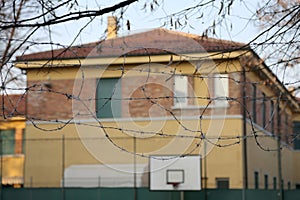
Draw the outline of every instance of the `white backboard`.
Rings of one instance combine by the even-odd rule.
[[[149,164],[150,166],[150,190],[201,190],[201,157],[197,155],[198,156],[187,156],[183,157],[177,156],[171,156],[150,156]]]

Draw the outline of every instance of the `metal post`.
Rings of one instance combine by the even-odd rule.
[[[136,138],[134,135],[133,139],[133,143],[134,157],[134,200],[137,200],[137,190],[136,175]]]
[[[101,178],[99,175],[98,180],[98,186],[97,195],[97,199],[100,200],[100,199],[101,193],[100,195],[101,191],[100,192],[101,188]]]
[[[277,140],[277,153],[278,169],[278,173],[279,189],[279,200],[283,200],[283,193],[282,176],[282,171],[281,154],[281,137],[282,136],[278,135]]]
[[[180,191],[180,200],[184,200],[184,191]]]
[[[243,166],[243,192],[242,194],[243,200],[246,200],[246,194],[245,192],[248,188],[248,173],[247,154],[247,124],[246,119],[247,121],[246,110],[246,75],[244,67],[243,70],[243,85],[242,89],[243,105],[243,109],[242,107],[243,113],[243,144],[242,148]]]
[[[203,157],[204,161],[204,199],[207,200],[207,178],[208,180],[207,173],[207,157],[206,159],[207,155],[207,143],[205,139],[203,140],[204,142],[204,159]]]
[[[65,178],[64,174],[65,164],[65,137],[66,136],[62,135],[62,190],[63,200],[67,199],[65,197]]]
[[[62,135],[62,188],[66,187],[65,186],[65,179],[64,175],[65,161],[65,137],[66,136]]]
[[[278,172],[279,190],[279,200],[283,200],[283,188],[282,179],[283,181],[282,174],[282,170],[281,153],[281,130],[280,132],[281,125],[280,108],[280,101],[278,101],[277,108],[277,154]]]
[[[3,198],[3,190],[2,183],[3,169],[2,171],[3,167],[3,158],[2,160],[3,154],[3,150],[2,152],[3,148],[3,144],[2,141],[3,143],[2,137],[2,133],[0,130],[0,152],[1,160],[0,169],[1,167],[0,172],[0,193],[1,191],[0,199],[2,200]]]
[[[30,176],[30,188],[34,187],[33,186],[33,178],[34,177]]]

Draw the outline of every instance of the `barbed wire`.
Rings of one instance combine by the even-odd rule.
[[[166,63],[165,67],[172,67],[172,71],[168,72],[155,71],[151,71],[152,55],[145,46],[135,46],[134,48],[143,49],[148,60],[147,65],[142,69],[127,69],[126,64],[126,58],[131,55],[126,54],[122,55],[123,63],[113,69],[107,67],[106,72],[120,72],[120,79],[124,78],[129,71],[144,74],[145,80],[140,89],[144,97],[126,97],[118,98],[114,97],[116,93],[117,87],[115,86],[110,96],[102,98],[90,96],[86,97],[82,94],[85,92],[85,82],[88,78],[82,70],[81,72],[79,90],[76,94],[64,91],[65,88],[61,89],[47,87],[44,83],[36,83],[22,87],[10,87],[6,86],[6,82],[9,78],[9,74],[10,68],[6,71],[1,70],[1,94],[2,98],[1,107],[2,105],[1,114],[4,119],[8,119],[16,115],[21,115],[36,128],[44,132],[53,132],[62,130],[69,125],[74,124],[81,126],[88,126],[98,128],[102,130],[106,139],[117,148],[127,153],[136,155],[147,158],[148,154],[133,152],[125,147],[118,144],[110,134],[110,130],[115,130],[122,134],[132,133],[133,134],[148,135],[158,137],[173,137],[185,139],[185,138],[198,140],[188,152],[184,152],[181,156],[192,154],[201,147],[202,143],[206,142],[218,148],[228,147],[241,144],[241,142],[249,138],[253,138],[257,146],[264,151],[274,151],[281,147],[271,149],[258,139],[261,138],[271,138],[276,139],[281,136],[279,129],[274,133],[266,134],[267,129],[271,127],[276,118],[280,118],[282,113],[284,113],[289,101],[288,95],[281,92],[266,96],[261,95],[254,97],[250,95],[244,96],[220,96],[216,97],[212,96],[187,96],[175,97],[173,92],[171,95],[152,96],[149,92],[147,88],[151,83],[150,78],[156,75],[163,75],[167,76],[165,82],[169,81],[175,76],[182,76],[193,79],[210,80],[225,79],[232,83],[237,84],[241,87],[247,87],[252,85],[265,86],[268,80],[251,81],[247,79],[246,81],[234,77],[229,75],[238,74],[241,75],[241,72],[250,73],[256,73],[262,71],[266,66],[261,65],[262,61],[258,60],[256,65],[249,68],[244,67],[231,71],[230,60],[224,62],[214,63],[205,67],[213,72],[222,64],[226,63],[226,68],[225,72],[229,77],[212,77],[211,75],[199,74],[196,67],[194,74],[182,74],[178,66],[187,61],[173,61],[171,56],[178,56],[171,51],[176,52],[177,48],[169,48],[165,53],[170,55],[169,63]],[[145,131],[104,125],[106,121],[98,117],[96,110],[92,110],[88,105],[90,102],[94,102],[104,100],[104,104],[99,108],[98,113],[112,101],[118,101],[127,103],[137,101],[144,101],[166,113],[168,118],[174,120],[178,126],[184,130],[185,134],[173,134],[162,130],[158,131]],[[73,44],[80,34],[95,17],[99,15],[99,11],[92,12],[86,11],[84,17],[91,16],[90,21],[83,26],[70,44],[64,45],[49,40],[49,42],[39,42],[28,40],[40,27],[60,22],[56,20],[50,20],[36,24],[21,24],[35,18],[27,18],[25,21],[19,20],[17,24],[0,20],[1,28],[5,30],[12,28],[31,26],[35,28],[23,39],[15,38],[0,37],[11,42],[18,42],[18,44],[6,58],[9,60],[1,65],[7,65],[14,64],[11,59],[22,46],[26,44],[26,49],[22,52],[21,57],[25,54],[30,47],[38,45],[56,45],[64,49],[54,56],[52,49],[53,57],[42,64],[34,61],[26,62],[28,68],[39,66],[41,71],[46,68],[49,74],[55,67],[53,60],[59,59],[65,52],[71,52],[73,58],[78,61],[78,64],[64,64],[64,67],[76,67],[80,68],[84,67],[82,60],[75,49],[96,47],[94,44],[90,44],[74,47]],[[226,101],[229,105],[228,110],[234,104],[239,105],[239,108],[246,111],[247,122],[250,126],[250,132],[243,136],[239,133],[234,133],[235,136],[218,136],[214,137],[208,136],[206,131],[202,124],[207,114],[212,109],[212,105],[218,101]],[[286,44],[282,37],[298,25],[298,21],[292,26],[279,28],[269,37],[262,42],[257,42],[260,38],[273,31],[276,26],[282,23],[289,25],[298,14],[299,6],[298,5],[290,7],[288,14],[284,10],[280,11],[285,15],[270,27],[266,29],[259,34],[247,44],[233,50],[226,50],[195,57],[191,56],[185,56],[186,59],[197,59],[197,61],[205,61],[215,56],[221,55],[221,58],[226,59],[225,53],[230,54],[237,51],[244,51],[239,55],[229,59],[234,60],[238,60],[244,57],[249,53],[262,49],[266,46]],[[56,118],[56,116],[49,116],[40,117],[20,112],[18,108],[22,101],[29,97],[32,93],[40,93],[40,95],[54,94],[64,98],[66,100],[81,105],[85,109],[86,113],[75,112],[72,117],[65,119],[47,119],[50,117]],[[205,100],[206,104],[198,107],[199,114],[193,116],[198,120],[200,125],[199,129],[192,129],[185,125],[184,120],[173,109],[162,104],[160,100],[168,100],[174,103],[176,99],[185,99],[193,101]],[[271,113],[265,125],[261,126],[261,130],[257,128],[257,122],[253,120],[250,106],[242,104],[244,99],[249,104],[253,101],[273,102],[275,107],[282,107],[279,113],[274,109]],[[291,54],[290,49],[299,43],[296,30],[291,41],[287,47],[282,47],[277,50],[283,53],[280,61],[270,65],[270,67],[288,63],[300,59]],[[21,91],[22,93],[20,97],[16,103],[9,99],[10,94],[7,91]],[[288,132],[286,137],[290,138],[286,145],[292,145],[298,137],[297,133]],[[77,117],[89,117],[94,122],[94,124],[77,121]],[[177,13],[181,19],[186,14],[191,15],[191,8],[188,8]],[[40,124],[44,122],[56,124],[58,126],[51,128],[45,128]],[[7,102],[14,107],[8,114],[7,112]],[[300,81],[294,81],[292,82],[284,83],[284,85],[294,85]],[[210,4],[210,1],[196,5],[198,7]],[[117,50],[121,47],[110,47],[112,51]],[[66,15],[62,15],[60,19],[65,21]],[[176,13],[166,17],[171,18],[177,14]],[[272,52],[269,56],[274,56],[277,52]],[[135,1],[124,1],[124,3],[130,3]],[[228,13],[232,5],[228,5]],[[277,123],[277,129],[282,128]],[[116,8],[122,6],[119,3]],[[51,29],[48,36],[51,37]],[[101,40],[98,47],[101,48]],[[60,6],[64,5],[64,3],[57,5]],[[79,16],[71,18],[77,19]],[[109,7],[111,10],[115,7]],[[285,127],[289,124],[283,124]],[[136,119],[132,117],[133,121]],[[212,134],[218,135],[219,133]],[[223,141],[227,142],[222,144]]]
[[[194,130],[187,127],[184,124],[176,115],[173,111],[159,104],[157,101],[161,99],[170,99],[174,101],[174,97],[170,96],[162,96],[154,97],[148,96],[145,92],[145,87],[148,81],[146,81],[142,88],[144,96],[145,97],[114,98],[115,87],[110,97],[104,98],[91,98],[86,97],[82,98],[69,93],[62,92],[47,88],[42,84],[35,84],[29,87],[22,89],[26,91],[21,98],[25,98],[28,92],[54,93],[65,97],[66,99],[78,101],[82,104],[86,106],[86,108],[89,112],[88,116],[92,117],[99,125],[92,125],[87,123],[75,122],[74,119],[81,114],[78,113],[68,120],[49,120],[41,118],[36,118],[33,116],[26,115],[27,120],[31,122],[37,129],[44,131],[52,131],[50,132],[61,130],[70,124],[74,124],[81,125],[98,127],[104,130],[106,138],[118,148],[128,153],[132,153],[115,143],[108,132],[112,129],[117,130],[121,133],[128,132],[142,135],[147,134],[154,136],[188,138],[199,139],[199,142],[195,146],[191,153],[201,146],[200,143],[204,140],[217,147],[226,147],[236,145],[241,143],[241,141],[251,136],[255,139],[256,144],[264,151],[273,151],[268,148],[263,146],[258,140],[259,137],[265,137],[267,136],[258,135],[251,118],[251,114],[241,102],[242,98],[246,98],[251,101],[254,100],[278,100],[277,102],[283,99],[275,96],[271,97],[259,97],[254,99],[250,97],[201,97],[190,96],[184,97],[175,97],[177,98],[198,99],[207,100],[208,102],[202,109],[201,114],[197,117],[200,122],[200,130]],[[190,133],[199,134],[199,136],[190,136],[185,134],[181,134],[174,136],[174,134],[170,134],[163,132],[139,131],[134,129],[125,129],[118,127],[113,127],[105,126],[101,120],[95,115],[95,111],[89,109],[86,105],[89,101],[105,100],[105,106],[110,100],[127,101],[142,100],[150,102],[152,105],[156,105],[167,112],[171,118],[175,120],[178,125],[185,131]],[[216,100],[221,100],[238,103],[243,109],[246,109],[247,115],[250,120],[251,128],[251,135],[249,136],[222,137],[217,137],[213,138],[207,137],[205,132],[202,128],[201,124],[206,111],[208,110],[210,105]],[[45,129],[34,122],[37,121],[42,121],[60,124],[57,128]],[[228,144],[222,144],[211,142],[212,139],[223,140],[231,140],[236,139],[238,140]],[[275,112],[273,110],[272,116],[263,129],[266,129],[270,125]],[[147,70],[147,79],[149,79],[152,74],[151,70]],[[236,83],[241,84],[241,82],[232,78],[228,78]],[[199,78],[213,78],[209,76],[202,76]],[[188,75],[198,79],[199,76]],[[254,83],[249,82],[245,84],[253,84]],[[123,75],[127,74],[123,70]],[[275,137],[275,134],[269,137]],[[139,156],[145,156],[143,153]],[[153,72],[156,74],[159,72]],[[82,86],[80,90],[82,90]]]

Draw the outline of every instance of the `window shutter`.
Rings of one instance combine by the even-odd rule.
[[[11,130],[1,130],[2,147],[2,155],[11,155],[15,154],[15,130],[13,129],[9,129]]]
[[[98,79],[97,89],[96,94],[96,114],[98,118],[113,118],[117,117],[117,118],[121,117],[121,83],[119,82],[120,78],[104,78],[102,79]]]

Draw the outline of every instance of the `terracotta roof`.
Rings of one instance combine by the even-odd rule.
[[[185,33],[159,28],[144,32],[100,41],[83,45],[49,51],[34,53],[20,56],[15,60],[20,61],[45,60],[84,58],[89,57],[112,57],[124,55],[129,56],[148,55],[167,54],[171,53],[176,54],[192,53],[209,52],[232,51],[247,47],[245,44],[230,41],[214,39],[200,36],[198,35]]]
[[[17,94],[12,94],[10,95],[1,95],[0,98],[0,118],[8,118],[20,116],[25,116],[25,110],[26,100],[25,102],[26,97],[25,95]]]

